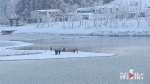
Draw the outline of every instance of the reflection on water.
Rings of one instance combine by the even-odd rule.
[[[4,47],[11,46],[15,45],[15,44],[7,42],[0,42],[0,47]]]
[[[23,47],[18,49],[36,50],[49,50],[50,46],[52,46],[54,48],[64,48],[62,47],[71,48],[77,48],[81,51],[88,51],[97,52],[108,51],[112,51],[115,47],[130,46],[137,46],[150,45],[150,37],[115,37],[99,36],[94,36],[86,38],[82,38],[72,37],[70,35],[70,38],[64,38],[58,37],[60,38],[46,39],[30,40],[24,40],[22,41],[27,42],[35,44],[35,45],[28,47]],[[19,48],[15,48],[17,49]]]

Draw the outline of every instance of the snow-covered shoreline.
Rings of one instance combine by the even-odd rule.
[[[70,58],[74,58],[89,57],[110,57],[115,55],[116,54],[101,53],[87,52],[80,52],[80,51],[77,53],[67,52],[63,52],[59,55],[55,55],[54,52],[48,51],[39,51],[43,53],[39,54],[37,54],[31,55],[33,54],[29,55],[15,56],[6,56],[0,57],[0,61],[4,61],[19,60],[35,60],[50,59],[59,59]]]
[[[96,26],[94,26],[94,22],[91,20],[84,21],[84,22],[89,25],[85,25],[78,27],[79,25],[79,21],[74,22],[74,27],[72,28],[70,23],[68,22],[60,22],[52,23],[54,24],[49,26],[46,24],[42,24],[44,23],[38,24],[39,25],[37,28],[37,24],[25,24],[25,25],[17,27],[1,26],[0,27],[0,33],[3,30],[17,30],[12,34],[37,34],[54,35],[80,35],[78,36],[85,35],[94,36],[101,35],[108,36],[112,35],[119,36],[146,36],[144,35],[149,36],[150,34],[150,28],[147,23],[144,19],[144,18],[139,21],[140,22],[139,27],[136,20],[130,20],[125,22],[126,26],[122,26],[123,24],[123,22],[118,22],[118,27],[115,27],[115,25],[113,25],[113,23],[106,26],[100,24]],[[64,25],[65,23],[65,27],[63,27]]]

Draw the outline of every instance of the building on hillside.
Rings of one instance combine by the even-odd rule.
[[[71,13],[61,15],[61,21],[76,21],[80,20],[80,16],[81,17],[78,13],[74,13],[70,12]]]
[[[98,15],[100,16],[98,17],[105,18],[103,17],[99,15],[105,14],[107,13],[105,12],[109,13],[110,16],[112,13],[112,6],[106,6],[108,7],[100,6],[94,6],[94,7],[80,8],[77,9],[76,12],[77,13],[82,16],[82,18],[86,20],[91,20],[93,19]]]
[[[48,9],[46,10],[35,10],[31,12],[31,20],[35,20],[32,22],[36,21],[34,22],[41,22],[39,23],[44,22],[45,22],[49,20],[50,21],[59,21],[60,20],[60,16],[61,12],[59,9]]]
[[[146,7],[142,7],[132,6],[128,9],[128,16],[129,18],[140,17],[145,17],[146,15]]]
[[[76,9],[76,13],[80,15],[82,18],[82,19],[86,20],[93,19],[93,7],[89,7],[85,8],[80,8]]]
[[[141,17],[145,17],[146,9],[146,7],[134,6],[124,7],[118,4],[116,5],[110,5],[102,6],[98,6],[83,8],[79,8],[75,11],[82,16],[84,20],[85,19],[87,20],[94,19],[94,17],[97,17],[97,14],[99,18],[104,19],[107,17],[108,18],[121,18],[119,19],[124,18],[125,18],[129,17],[127,18]],[[121,7],[123,8],[120,8]]]
[[[93,20],[95,15],[92,13],[78,13],[78,15],[82,17],[83,20]]]

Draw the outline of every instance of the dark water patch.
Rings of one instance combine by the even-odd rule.
[[[65,48],[74,49],[78,48],[81,51],[87,51],[96,52],[109,51],[113,51],[116,47],[131,46],[143,46],[150,45],[150,37],[139,36],[133,37],[135,36],[127,37],[116,37],[100,36],[92,36],[87,38],[81,37],[76,38],[74,37],[69,37],[69,39],[68,36],[64,37],[63,38],[67,38],[66,39],[62,39],[62,38],[63,37],[59,37],[56,39],[49,38],[51,39],[48,38],[48,37],[45,39],[26,40],[17,40],[20,41],[31,43],[35,44],[34,45],[26,47],[22,47],[16,48],[14,49],[25,50],[50,50],[50,47],[53,47],[55,49],[59,49],[65,47]],[[54,36],[53,38],[55,38]]]

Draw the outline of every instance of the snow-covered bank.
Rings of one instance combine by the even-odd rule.
[[[0,57],[1,62],[2,61],[13,60],[36,60],[43,59],[58,58],[69,58],[84,57],[91,57],[106,56],[114,56],[115,54],[101,53],[87,52],[80,52],[76,53],[68,52],[63,52],[59,55],[55,55],[54,52],[48,51],[39,51],[43,53],[41,54],[28,55],[18,56],[10,56]],[[28,52],[27,50],[26,52]]]
[[[83,52],[79,51],[78,53],[68,52],[61,52],[61,54],[59,55],[55,55],[54,51],[52,52],[48,50],[12,50],[8,48],[16,47],[27,46],[32,45],[34,44],[27,43],[16,41],[0,41],[1,42],[8,42],[16,44],[17,45],[5,47],[0,47],[0,59],[1,61],[12,60],[36,60],[43,59],[58,58],[68,58],[83,57],[88,57],[103,56],[113,56],[116,54],[103,53],[87,52]]]
[[[149,27],[147,22],[143,19],[139,20],[140,24],[135,20],[121,21],[120,22],[108,21],[107,25],[104,25],[102,24],[106,22],[104,21],[100,21],[102,22],[97,23],[97,25],[94,25],[94,21],[93,20],[89,20],[83,21],[83,25],[80,25],[80,28],[79,25],[79,21],[75,21],[73,27],[71,26],[72,24],[68,22],[57,22],[52,24],[54,25],[49,25],[41,23],[37,28],[37,24],[27,24],[23,26],[15,27],[10,27],[2,26],[0,27],[0,31],[5,30],[17,30],[12,34],[38,34],[57,35],[150,35],[150,27]]]

